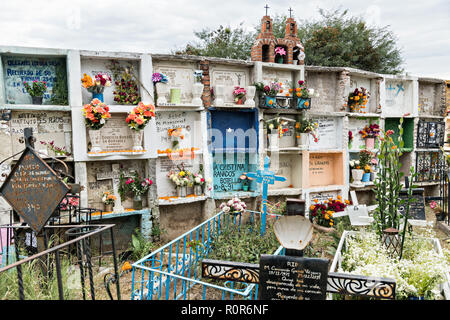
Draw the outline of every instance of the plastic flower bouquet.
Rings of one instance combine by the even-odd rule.
[[[184,187],[190,185],[192,185],[191,173],[183,168],[184,167],[179,167],[178,170],[180,171],[176,172],[173,170],[170,171],[167,176],[174,183],[176,187]]]
[[[263,87],[263,92],[268,96],[272,97],[276,96],[279,92],[282,92],[282,83],[280,82],[271,82],[270,85],[267,85]]]
[[[269,134],[279,133],[278,134],[279,138],[280,138],[289,130],[287,127],[288,122],[277,117],[277,118],[269,120],[266,123],[266,127],[267,129]]]
[[[102,128],[106,123],[107,119],[111,118],[109,111],[109,107],[98,99],[94,99],[88,104],[84,105],[83,110],[83,115],[85,119],[85,123],[90,129],[94,130],[98,130]]]
[[[31,85],[28,82],[24,81],[23,83],[28,94],[32,97],[42,97],[45,92],[47,89],[47,85],[46,81],[40,81],[34,80]]]
[[[155,84],[160,82],[163,83],[167,83],[168,81],[168,79],[166,75],[162,73],[153,73],[152,78],[153,83],[155,83]]]
[[[301,133],[307,133],[312,135],[314,139],[315,142],[318,142],[318,137],[316,131],[318,127],[318,123],[312,120],[313,119],[307,119],[303,118],[295,124],[296,137],[299,138]]]
[[[139,196],[147,192],[149,188],[152,184],[153,183],[151,179],[147,178],[141,179],[138,173],[136,171],[131,179],[129,177],[125,183],[128,190],[132,192],[135,196]]]
[[[198,173],[194,173],[192,177],[192,181],[193,185],[197,185],[204,186],[206,182],[206,181],[202,174]]]
[[[112,192],[108,191],[104,191],[102,197],[102,202],[106,205],[114,205],[116,199],[117,199],[115,195]]]
[[[378,124],[374,123],[375,124],[370,124],[368,127],[367,125],[362,129],[364,130],[359,131],[359,134],[361,134],[363,139],[368,138],[374,138],[380,135],[380,129]]]
[[[182,140],[184,139],[183,128],[179,127],[178,128],[168,129],[168,135],[172,140],[172,148],[176,148],[179,146],[180,140]]]
[[[110,87],[111,85],[111,77],[107,74],[102,73],[98,73],[93,79],[88,75],[85,73],[82,79],[81,78],[82,86],[90,92],[97,94],[103,93],[105,87]]]
[[[228,214],[236,215],[240,214],[245,211],[247,206],[246,206],[245,202],[240,200],[240,199],[236,196],[226,202],[222,203],[219,208],[225,213],[230,213]]]
[[[155,116],[155,108],[152,104],[145,105],[142,101],[127,115],[126,122],[131,129],[138,131],[144,129],[147,124],[151,118]]]
[[[344,211],[347,206],[352,203],[348,200],[342,201],[342,197],[338,195],[336,199],[330,198],[321,203],[316,199],[312,200],[316,203],[311,205],[309,210],[310,214],[310,219],[318,225],[329,228],[329,227],[333,227],[334,223],[333,216],[336,212]]]
[[[244,98],[246,94],[246,90],[244,88],[237,86],[236,85],[233,92],[234,98],[235,96],[234,101],[238,104],[242,104],[243,102],[243,98]]]
[[[362,110],[366,108],[366,105],[370,96],[370,92],[366,89],[362,87],[360,91],[357,87],[353,92],[349,93],[348,100],[348,105],[351,113],[352,112],[363,112]]]

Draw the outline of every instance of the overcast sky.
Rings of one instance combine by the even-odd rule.
[[[292,0],[270,1],[234,0],[207,1],[191,0],[107,0],[0,0],[0,45],[6,45],[120,51],[131,51],[157,53],[168,53],[172,50],[183,48],[185,44],[194,39],[193,31],[202,29],[206,27],[215,28],[221,25],[235,27],[241,22],[250,30],[258,23],[265,12],[264,5],[269,4],[269,15],[288,14],[288,8],[292,7],[294,17],[298,19],[318,19],[318,8],[333,9],[339,8],[349,9],[351,15],[364,16],[368,23],[384,26],[388,25],[397,36],[405,61],[404,68],[409,74],[450,79],[450,0],[394,0],[357,1],[343,0]]]

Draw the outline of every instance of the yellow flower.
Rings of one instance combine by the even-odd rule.
[[[350,203],[350,201],[346,199],[345,202],[348,206]]]
[[[132,269],[132,266],[131,265],[127,260],[122,267],[121,270],[123,271],[127,271]]]
[[[329,215],[327,213],[325,216],[326,221],[327,220],[329,220]]]
[[[315,208],[314,204],[313,206],[312,204],[310,207],[310,210],[314,210]]]
[[[331,225],[329,226],[333,226],[333,222],[328,223]]]

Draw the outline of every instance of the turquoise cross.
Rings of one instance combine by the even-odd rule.
[[[269,170],[270,159],[267,155],[264,160],[264,170],[259,170],[255,173],[247,173],[246,175],[251,178],[256,179],[257,182],[263,184],[262,201],[261,229],[261,235],[263,235],[265,231],[266,222],[267,206],[268,184],[273,184],[277,181],[285,181],[287,178],[280,176],[276,176],[274,172]]]

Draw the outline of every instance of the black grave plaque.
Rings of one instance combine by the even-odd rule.
[[[412,190],[412,198],[416,200],[410,203],[409,215],[408,219],[421,220],[426,220],[425,212],[424,193],[424,188],[416,188]],[[407,189],[402,189],[399,194],[399,199],[407,201],[408,199],[408,193]],[[403,216],[406,211],[406,202],[399,206],[399,211]]]
[[[32,148],[27,147],[0,188],[0,193],[4,198],[35,232],[39,233],[69,190],[69,188],[57,175],[38,155]]]
[[[328,269],[329,259],[268,255],[261,255],[260,260],[260,300],[326,300]]]

